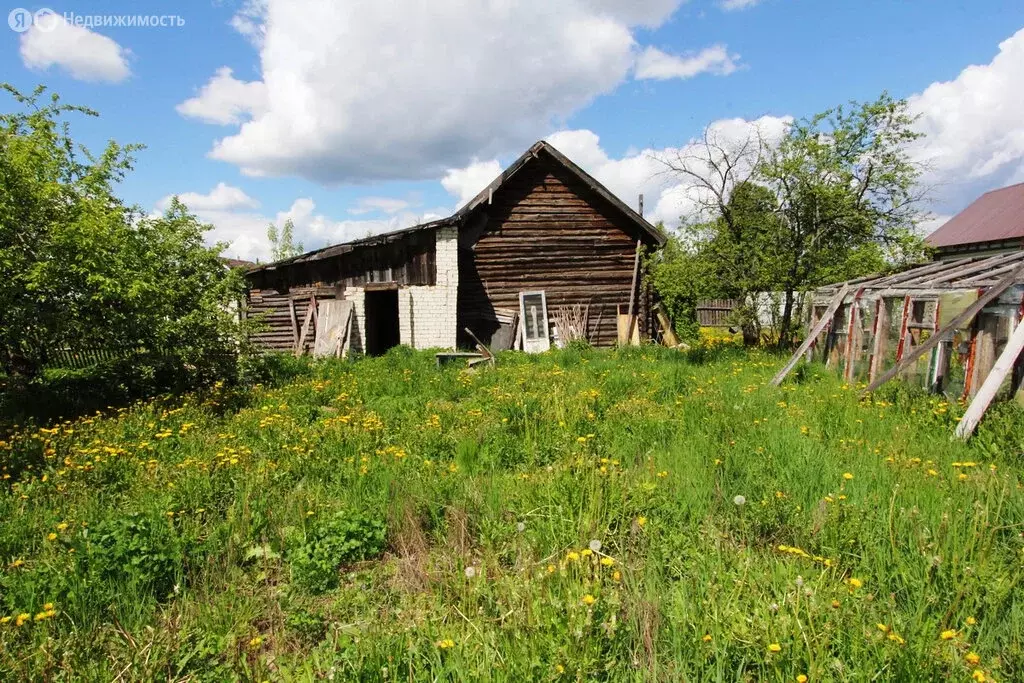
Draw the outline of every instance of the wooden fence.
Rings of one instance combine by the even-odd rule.
[[[730,324],[726,321],[729,315],[740,303],[738,300],[728,299],[709,299],[699,301],[696,308],[696,312],[698,324],[702,327],[726,327]]]

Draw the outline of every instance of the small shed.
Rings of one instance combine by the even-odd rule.
[[[350,301],[353,321],[347,335],[352,349],[375,355],[401,343],[418,348],[453,348],[473,345],[466,328],[485,343],[508,349],[518,336],[548,343],[551,337],[574,335],[604,347],[622,339],[623,315],[634,335],[649,336],[655,331],[650,296],[642,284],[640,251],[660,248],[666,240],[659,230],[547,142],[538,141],[453,216],[394,232],[340,244],[248,270],[249,316],[259,316],[266,323],[254,340],[265,349],[304,351],[315,347],[320,305],[326,301]]]

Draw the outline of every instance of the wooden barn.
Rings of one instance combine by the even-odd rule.
[[[249,270],[249,316],[260,316],[265,324],[255,339],[263,348],[301,353],[313,349],[328,356],[342,347],[375,355],[401,343],[418,348],[471,347],[467,328],[483,342],[499,348],[545,349],[551,342],[584,337],[595,345],[606,346],[655,333],[650,296],[642,284],[640,251],[662,247],[666,239],[656,228],[547,142],[539,141],[453,216],[399,231],[332,246]]]

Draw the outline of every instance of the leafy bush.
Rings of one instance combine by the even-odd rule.
[[[245,350],[245,326],[240,322],[236,307],[244,294],[244,281],[239,271],[227,268],[219,256],[224,246],[207,247],[204,234],[210,229],[175,198],[162,216],[150,216],[124,203],[115,193],[116,185],[131,171],[137,147],[110,143],[101,155],[81,154],[64,121],[66,113],[96,114],[86,109],[61,104],[56,96],[44,103],[42,86],[28,96],[4,85],[22,110],[0,115],[0,311],[0,372],[7,376],[7,403],[49,407],[48,418],[68,399],[65,415],[81,404],[73,388],[96,380],[86,395],[86,405],[96,396],[109,395],[113,404],[119,396],[190,389],[236,378],[236,357]],[[120,359],[88,370],[84,376],[68,373],[47,379],[42,377],[58,349],[74,352],[105,351]]]
[[[362,514],[347,512],[339,512],[327,518],[316,522],[307,534],[304,542],[288,554],[294,582],[310,592],[317,593],[325,592],[337,586],[339,568],[345,564],[379,557],[385,548],[386,528],[385,522]]]
[[[152,514],[136,513],[104,520],[88,533],[86,549],[90,572],[105,585],[115,589],[119,585],[130,585],[159,599],[167,597],[181,577],[184,555],[181,543],[171,523]]]

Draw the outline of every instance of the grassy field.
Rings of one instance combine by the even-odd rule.
[[[1001,405],[969,446],[949,440],[959,406],[891,390],[868,401],[821,368],[807,368],[778,389],[765,386],[781,359],[727,348],[679,353],[647,348],[610,352],[569,350],[537,356],[508,355],[492,370],[435,369],[432,356],[397,350],[385,358],[318,365],[293,382],[240,395],[222,391],[177,402],[157,401],[0,440],[0,679],[391,680],[1024,680],[1024,497],[1021,493],[1022,411]]]

